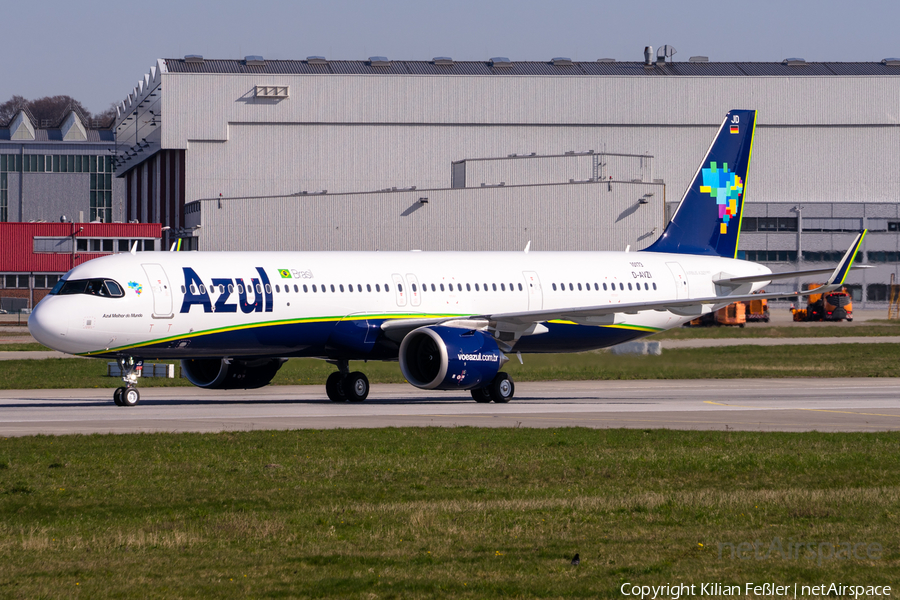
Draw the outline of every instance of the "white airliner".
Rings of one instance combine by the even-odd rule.
[[[209,389],[254,388],[268,384],[288,357],[319,357],[335,364],[338,370],[329,377],[325,389],[331,401],[361,401],[367,397],[370,383],[362,372],[349,372],[349,360],[398,360],[405,379],[420,389],[469,390],[477,402],[507,402],[514,396],[514,383],[501,369],[509,353],[575,352],[607,347],[665,330],[740,299],[785,297],[785,293],[749,296],[771,280],[832,273],[824,287],[791,295],[835,289],[843,283],[866,232],[861,232],[836,268],[774,274],[763,265],[736,259],[743,201],[756,117],[755,111],[733,110],[727,115],[671,222],[655,244],[641,252],[458,252],[185,252],[127,253],[95,259],[72,269],[34,310],[27,325],[40,343],[67,353],[118,360],[125,372],[125,385],[114,392],[116,405],[131,406],[138,404],[137,377],[144,359],[181,359],[185,376],[195,385]]]

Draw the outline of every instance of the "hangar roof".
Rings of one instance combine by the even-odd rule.
[[[373,66],[370,61],[330,60],[274,60],[254,61],[251,65],[244,60],[222,59],[191,60],[177,59],[165,59],[166,71],[170,73],[241,74],[353,74],[376,75],[491,75],[498,76],[519,75],[542,76],[620,76],[763,77],[782,76],[786,77],[807,76],[900,76],[900,61],[888,60],[877,62],[789,62],[671,62],[646,65],[642,62],[622,62],[608,61],[563,63],[515,61],[494,65],[492,61],[451,61],[447,64],[437,64],[433,61],[384,61],[385,66]]]

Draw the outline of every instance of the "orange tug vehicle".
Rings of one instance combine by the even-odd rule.
[[[794,321],[840,321],[845,320],[852,321],[852,303],[850,293],[843,287],[839,290],[823,294],[812,294],[806,297],[807,307],[799,309],[792,306],[791,310]],[[821,284],[809,284],[809,288],[817,287]]]
[[[694,327],[707,326],[733,326],[744,327],[746,322],[769,322],[769,314],[767,300],[764,298],[747,302],[735,302],[714,312],[702,316],[689,322],[686,326]],[[763,294],[766,290],[761,290],[757,293]]]

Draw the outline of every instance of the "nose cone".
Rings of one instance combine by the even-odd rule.
[[[56,297],[49,297],[40,302],[35,308],[28,319],[28,327],[31,334],[38,342],[55,350],[66,352],[72,352],[68,347],[67,340],[69,316]]]

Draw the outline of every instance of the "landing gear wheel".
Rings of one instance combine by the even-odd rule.
[[[487,403],[491,402],[492,398],[490,388],[490,386],[471,390],[471,394],[474,400],[479,403]]]
[[[114,395],[114,401],[117,406],[123,406],[122,400],[123,392],[127,389],[123,387],[120,387],[115,390]]]
[[[140,400],[140,396],[137,388],[130,387],[132,388],[125,388],[121,396],[121,405],[131,407],[136,406]]]
[[[503,372],[497,374],[491,383],[488,389],[492,400],[496,403],[507,403],[513,398],[515,390],[514,382],[507,373]]]
[[[342,387],[346,395],[346,399],[352,402],[359,402],[363,401],[367,398],[370,388],[369,382],[366,376],[361,372],[352,372],[342,381]]]
[[[344,375],[339,372],[333,372],[328,378],[326,382],[326,393],[329,399],[334,402],[344,402],[348,399],[343,386]]]

